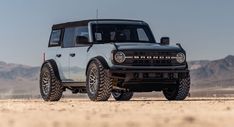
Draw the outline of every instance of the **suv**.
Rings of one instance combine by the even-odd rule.
[[[46,101],[59,101],[63,93],[67,88],[74,93],[87,93],[91,101],[107,101],[111,95],[118,101],[126,101],[131,99],[133,95],[133,92],[142,92],[163,91],[163,93],[168,100],[183,100],[188,96],[190,87],[190,77],[187,63],[185,50],[178,44],[170,46],[168,37],[162,37],[160,43],[156,42],[148,24],[143,21],[131,20],[97,19],[99,20],[86,20],[53,25],[48,47],[48,51],[44,55],[44,62],[41,68],[40,77],[40,90],[42,98]]]

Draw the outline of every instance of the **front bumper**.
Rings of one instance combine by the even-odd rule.
[[[130,76],[133,75],[133,77],[142,79],[143,78],[158,78],[162,79],[165,78],[169,78],[170,75],[173,75],[174,78],[178,78],[182,76],[184,77],[189,76],[189,70],[188,70],[186,65],[178,66],[146,66],[142,67],[136,66],[120,66],[116,65],[111,68],[110,69],[109,71],[112,77],[113,77],[116,75],[123,75],[119,77],[121,77],[125,78]],[[149,76],[146,76],[147,75]]]
[[[109,73],[112,78],[114,78],[122,80],[122,81],[118,87],[129,89],[133,91],[143,92],[150,91],[156,91],[161,90],[165,88],[167,88],[171,86],[175,86],[179,81],[180,79],[189,78],[190,78],[189,74],[190,72],[187,68],[186,66],[160,67],[115,67],[117,66],[110,68]]]

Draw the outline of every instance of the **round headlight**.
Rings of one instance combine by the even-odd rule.
[[[185,62],[186,58],[184,53],[179,53],[176,55],[176,59],[178,63],[182,63]]]
[[[124,62],[126,58],[124,53],[122,52],[117,52],[114,57],[115,61],[119,63],[123,63]]]

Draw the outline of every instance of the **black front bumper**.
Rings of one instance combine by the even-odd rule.
[[[135,76],[140,75],[137,77],[142,78],[158,78],[162,79],[166,78],[170,78],[170,75],[173,75],[174,78],[183,78],[189,75],[189,70],[188,70],[186,65],[182,65],[182,66],[147,66],[141,66],[143,67],[135,66],[114,66],[109,69],[109,71],[112,77],[116,76],[120,75],[119,76],[124,78],[127,77],[132,74],[133,75]],[[161,75],[161,76],[159,75],[160,73]]]
[[[190,73],[187,67],[162,67],[164,68],[156,67],[143,67],[145,68],[140,67],[136,68],[137,67],[128,67],[130,68],[125,67],[119,68],[121,67],[112,67],[114,68],[110,68],[109,73],[112,78],[114,78],[118,79],[122,81],[118,87],[129,89],[129,90],[138,92],[157,91],[170,87],[175,87],[178,83],[180,79],[189,78],[189,73]]]

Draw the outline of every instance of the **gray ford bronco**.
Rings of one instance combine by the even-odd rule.
[[[91,101],[107,101],[112,94],[113,98],[118,101],[127,101],[131,99],[134,92],[143,92],[162,91],[165,97],[169,100],[183,100],[188,96],[190,87],[190,77],[188,67],[186,60],[186,53],[180,44],[170,45],[168,37],[162,37],[160,42],[156,42],[152,32],[148,24],[143,21],[131,20],[103,19],[96,20],[86,20],[53,25],[47,51],[44,56],[44,62],[42,65],[40,75],[40,90],[42,98],[46,101],[59,101],[64,91],[68,89],[72,91],[72,93],[87,93]]]

